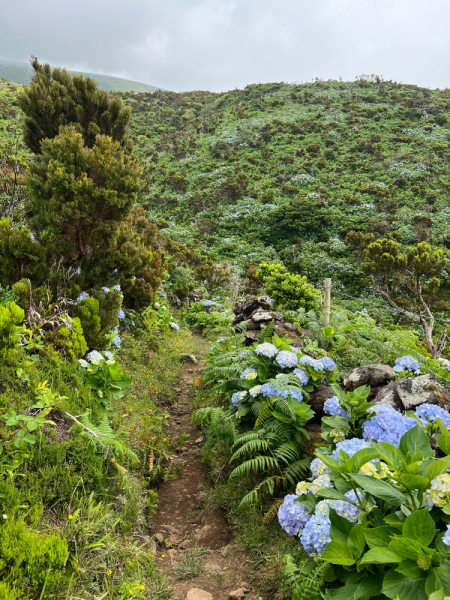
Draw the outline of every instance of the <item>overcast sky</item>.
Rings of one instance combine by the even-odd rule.
[[[45,62],[71,69],[119,76],[177,91],[200,89],[223,91],[256,82],[307,81],[315,77],[352,80],[359,74],[381,74],[387,79],[431,87],[450,87],[450,0],[89,0],[0,0],[0,59],[28,60],[32,53]]]

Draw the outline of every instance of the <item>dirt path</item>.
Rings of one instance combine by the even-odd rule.
[[[161,483],[158,489],[159,509],[154,519],[157,542],[157,564],[174,588],[172,598],[179,600],[219,600],[238,599],[255,600],[260,597],[250,582],[251,563],[233,540],[233,533],[223,511],[208,503],[208,495],[203,491],[208,485],[208,475],[199,455],[201,443],[200,433],[191,420],[192,412],[190,394],[195,378],[201,370],[201,364],[187,364],[176,391],[179,401],[170,410],[171,437],[174,441],[184,432],[191,436],[183,445],[174,460],[184,464],[183,477]]]

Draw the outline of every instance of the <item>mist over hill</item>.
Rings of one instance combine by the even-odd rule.
[[[101,89],[116,92],[153,92],[159,89],[158,87],[117,77],[78,71],[67,70],[69,74],[87,76],[97,81]],[[30,82],[33,74],[33,70],[30,64],[26,62],[5,60],[0,60],[0,78],[16,83],[22,84],[26,84]]]

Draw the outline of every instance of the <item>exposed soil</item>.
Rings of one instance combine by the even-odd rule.
[[[257,599],[259,595],[251,581],[250,573],[252,569],[251,562],[234,541],[232,529],[223,511],[218,507],[210,504],[208,496],[203,490],[208,487],[208,472],[199,455],[199,449],[201,445],[201,434],[191,419],[192,410],[190,398],[190,394],[195,378],[201,370],[201,363],[186,365],[178,387],[174,389],[178,396],[178,402],[169,411],[171,438],[176,441],[183,432],[191,436],[182,446],[174,460],[185,464],[182,477],[161,483],[158,488],[159,508],[154,520],[157,537],[157,560],[158,568],[164,571],[168,580],[173,586],[173,599],[182,600],[211,600],[210,596],[201,593],[202,590],[211,594],[214,600],[226,600],[233,598]],[[201,567],[201,574],[188,581],[181,579],[176,571],[185,563],[184,554],[202,549],[206,550],[199,559]],[[241,594],[229,594],[241,590]]]

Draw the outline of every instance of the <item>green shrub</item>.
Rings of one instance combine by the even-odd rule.
[[[25,327],[19,327],[24,318],[24,311],[18,305],[13,302],[9,302],[4,306],[0,306],[0,360],[6,360],[12,357],[19,346],[19,334],[25,331]]]
[[[33,240],[28,229],[23,226],[13,226],[9,219],[2,219],[0,222],[0,285],[6,286],[18,281],[23,278],[27,278],[36,283],[40,283],[45,275],[45,263],[46,252],[45,248]]]
[[[89,349],[94,349],[100,346],[101,342],[101,320],[99,314],[99,304],[98,300],[92,297],[88,297],[81,301],[76,308],[75,313],[81,324],[86,342]]]
[[[46,342],[51,344],[63,354],[68,360],[75,361],[83,356],[87,352],[88,348],[83,334],[83,330],[79,318],[74,318],[71,325],[71,329],[63,326],[47,334],[46,338]]]
[[[14,581],[15,585],[25,584],[29,591],[35,592],[39,591],[47,580],[46,591],[61,579],[61,570],[64,566],[68,556],[68,548],[66,540],[62,539],[58,533],[48,535],[36,533],[28,529],[24,521],[6,519],[0,527],[0,576],[4,584]],[[16,596],[7,595],[5,590],[5,598],[12,599]]]
[[[21,595],[10,587],[8,583],[0,582],[0,600],[20,600]]]
[[[318,308],[321,292],[312,285],[307,283],[306,277],[289,273],[280,265],[270,265],[264,263],[260,265],[257,275],[262,282],[265,290],[275,301],[276,305],[288,309],[296,310],[303,307],[306,311]]]

